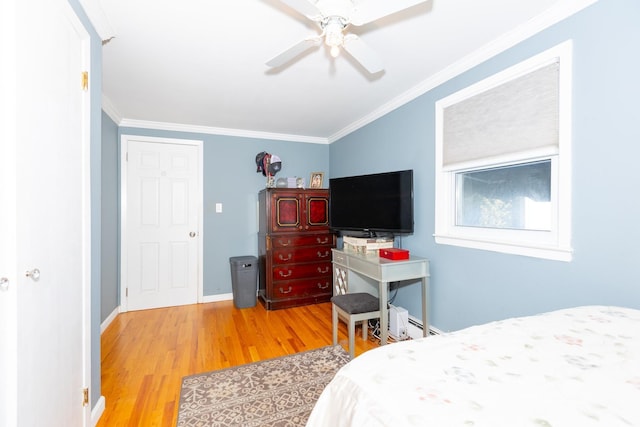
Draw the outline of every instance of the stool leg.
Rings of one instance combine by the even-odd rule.
[[[332,329],[333,341],[333,345],[337,345],[338,341],[338,314],[334,304],[332,304]]]
[[[366,341],[368,336],[368,320],[363,320],[361,324],[362,330],[362,339]]]
[[[349,352],[352,360],[355,356],[355,321],[350,318],[349,317],[348,324],[348,332],[349,348]]]

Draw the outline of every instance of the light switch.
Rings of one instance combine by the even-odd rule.
[[[222,203],[216,203],[215,208],[216,213],[222,213]]]

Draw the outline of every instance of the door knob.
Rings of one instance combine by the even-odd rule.
[[[38,281],[40,277],[40,270],[36,268],[34,269],[29,271],[29,270],[25,272],[25,276],[30,278],[34,281]]]
[[[5,277],[1,277],[3,278],[0,278],[0,291],[7,291],[9,287],[9,279]]]
[[[196,232],[193,232],[193,231],[189,233],[189,236],[192,238],[196,236]]]

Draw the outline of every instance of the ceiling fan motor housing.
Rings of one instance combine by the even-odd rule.
[[[333,47],[337,47],[342,46],[344,41],[344,37],[343,30],[347,25],[346,21],[342,18],[338,16],[332,16],[324,19],[321,23],[323,29],[325,34],[325,42],[328,46]]]

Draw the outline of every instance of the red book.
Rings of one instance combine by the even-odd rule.
[[[404,249],[394,248],[385,248],[383,249],[379,249],[379,256],[387,259],[394,260],[404,260],[409,259],[409,251]]]

